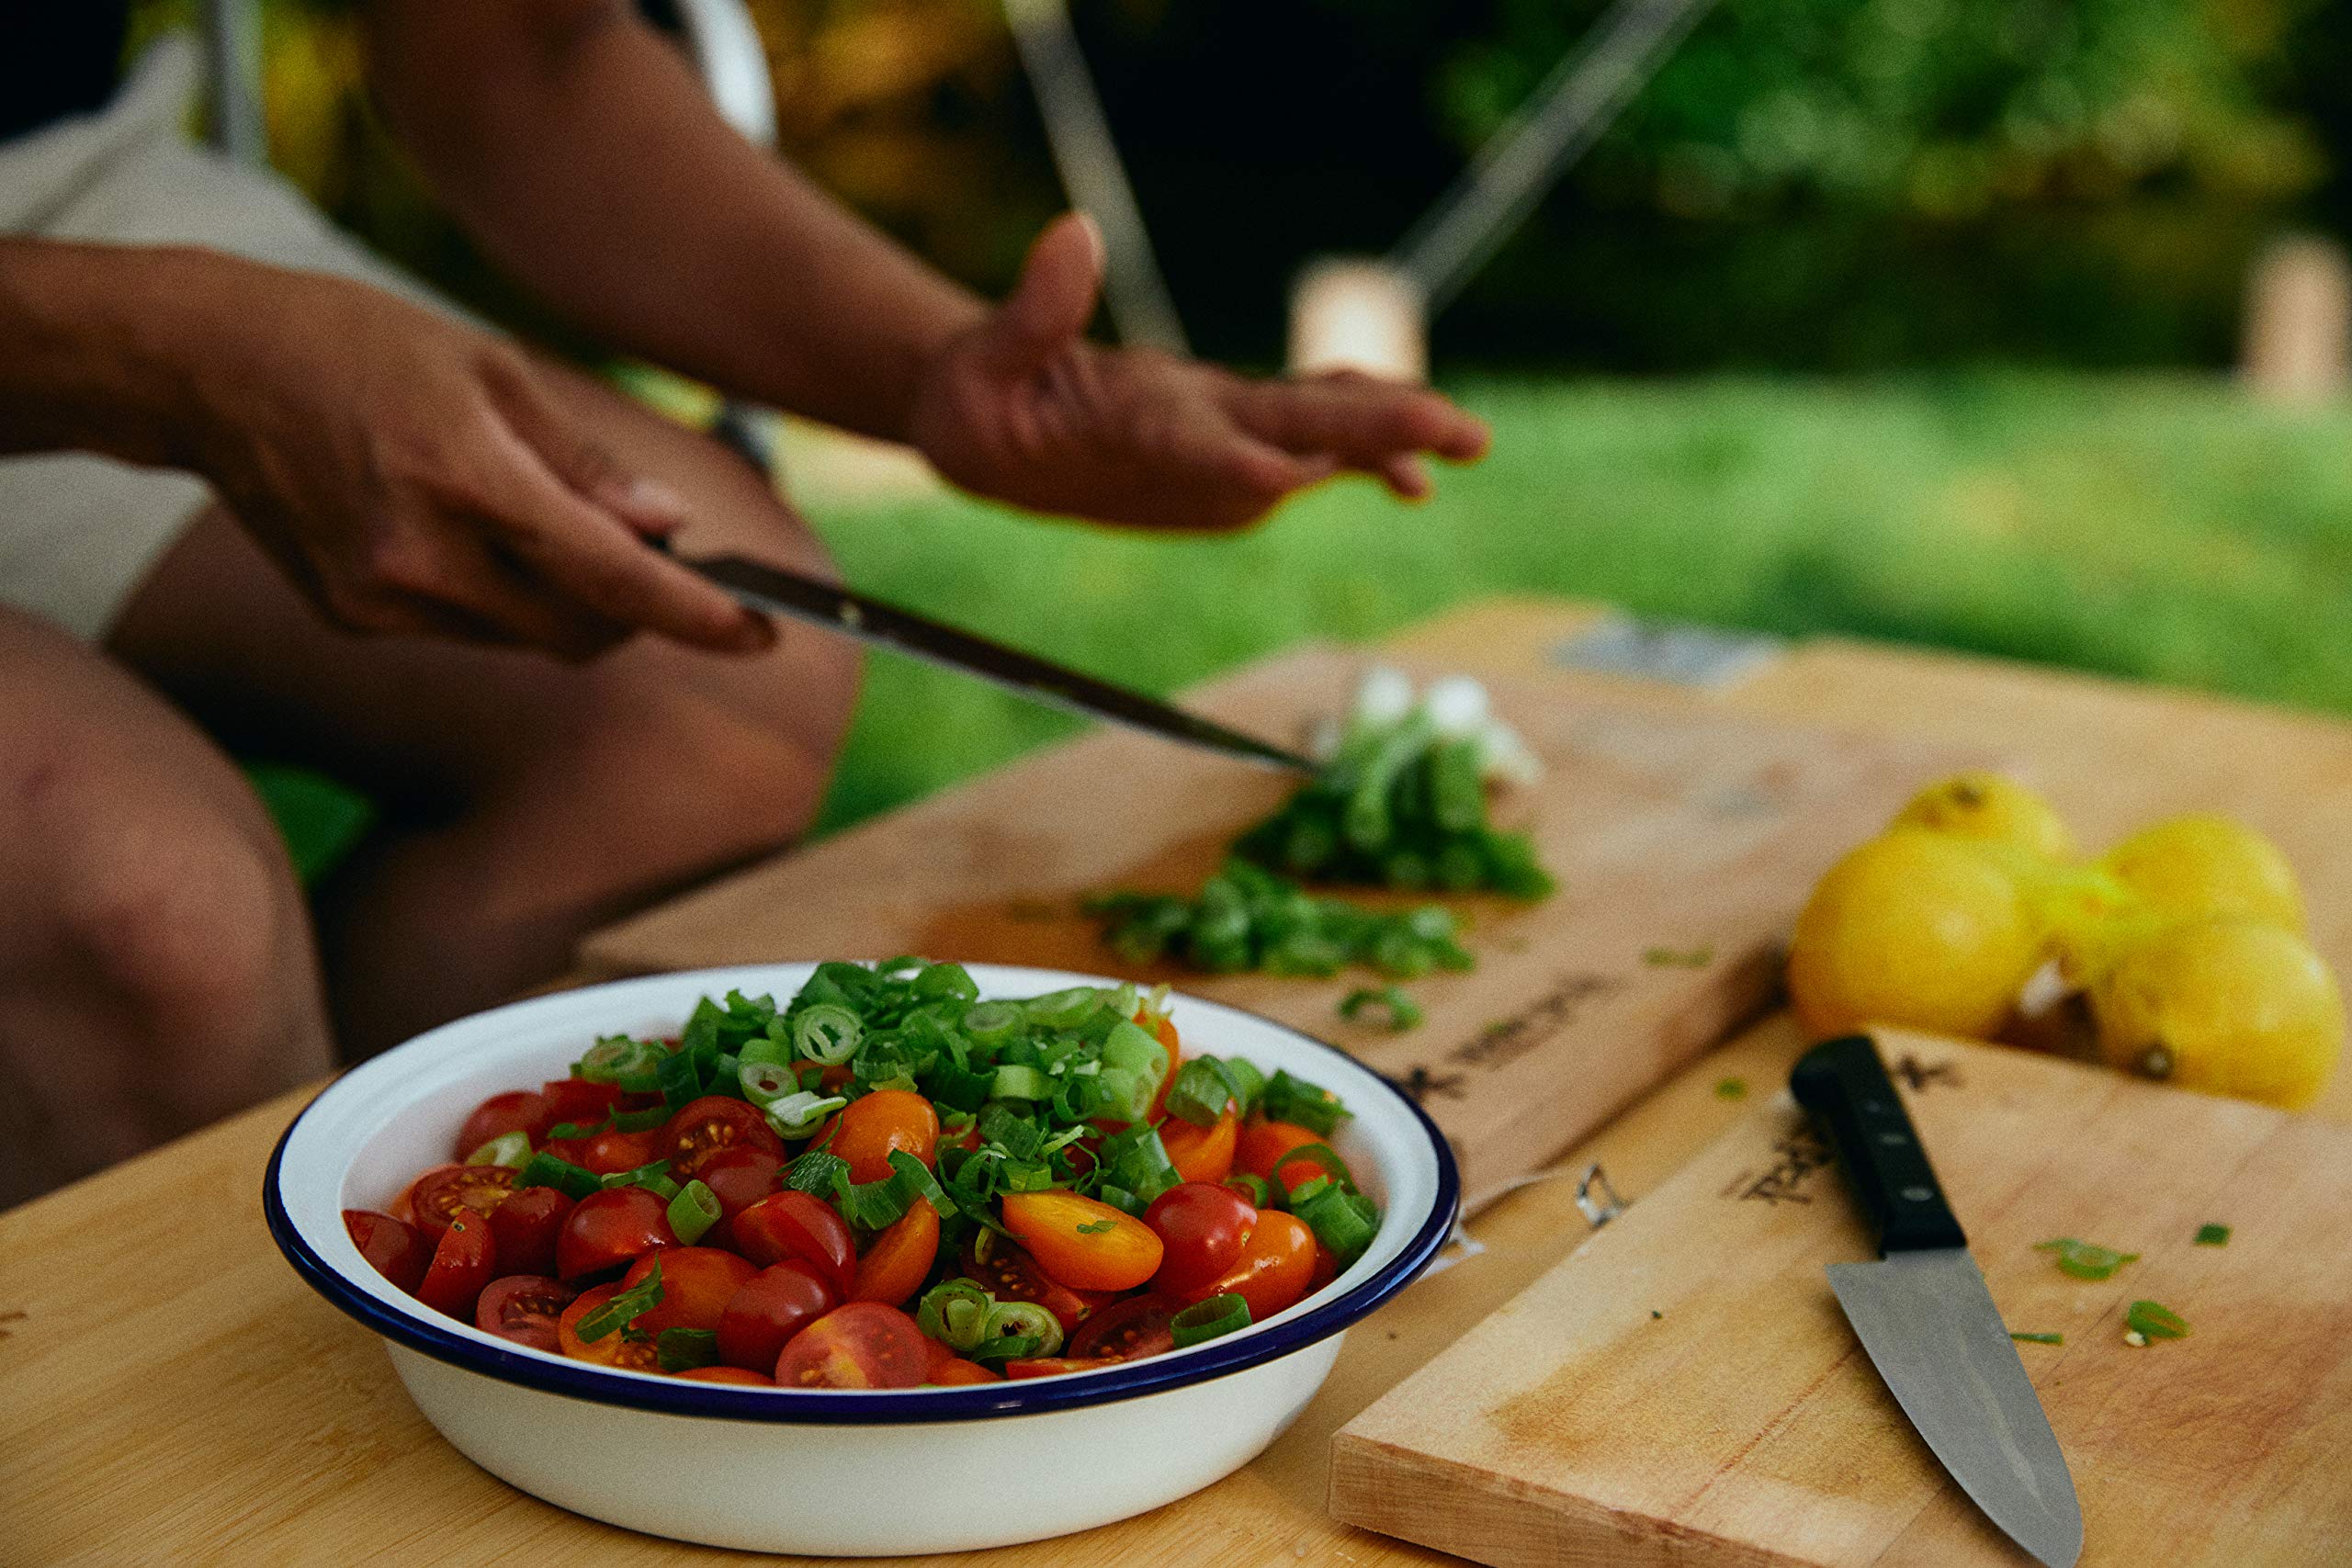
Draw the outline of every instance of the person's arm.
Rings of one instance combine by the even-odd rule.
[[[353,630],[427,634],[533,646],[582,657],[640,627],[703,647],[741,652],[770,645],[772,627],[644,543],[677,526],[679,503],[626,476],[555,413],[533,365],[510,344],[352,281],[262,265],[206,250],[101,245],[0,236],[0,453],[82,450],[204,474],[243,526],[328,619]]]

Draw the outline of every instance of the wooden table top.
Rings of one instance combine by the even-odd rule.
[[[630,1534],[552,1508],[486,1475],[441,1441],[413,1408],[372,1337],[308,1291],[278,1257],[262,1221],[259,1184],[270,1145],[309,1095],[285,1097],[0,1217],[0,1564],[536,1563],[575,1551],[610,1564],[718,1562],[735,1555]],[[1700,660],[1720,682],[1690,686],[1618,671],[1655,660],[1608,610],[1552,601],[1497,601],[1461,610],[1408,632],[1394,646],[1470,671],[1551,669],[1564,684],[1668,704],[1718,703],[1762,715],[1997,748],[2050,793],[2093,846],[2165,812],[2222,807],[2277,835],[2306,878],[2315,941],[2342,972],[2352,965],[2352,724],[2005,664],[1828,640],[1754,651],[1755,659]],[[1773,1018],[1702,1057],[1556,1165],[1555,1173],[1491,1206],[1474,1227],[1483,1250],[1424,1280],[1351,1332],[1331,1379],[1295,1427],[1254,1463],[1210,1490],[1133,1521],[996,1556],[1027,1564],[1341,1561],[1374,1564],[1452,1561],[1419,1548],[1334,1525],[1323,1512],[1330,1436],[1341,1424],[1558,1260],[1585,1233],[1571,1178],[1597,1160],[1627,1198],[1649,1190],[1744,1112],[1713,1090],[1727,1077],[1777,1085],[1804,1043],[1786,1019]],[[2341,1075],[2316,1113],[2352,1122],[2352,1075]]]

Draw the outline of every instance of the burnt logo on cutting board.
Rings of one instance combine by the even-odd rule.
[[[1588,1004],[1621,989],[1624,982],[1618,976],[1589,973],[1566,975],[1519,1012],[1487,1025],[1476,1037],[1451,1051],[1447,1059],[1473,1067],[1494,1071],[1519,1058],[1571,1027]]]
[[[1950,1061],[1924,1064],[1914,1055],[1906,1053],[1894,1066],[1892,1072],[1908,1089],[1917,1094],[1934,1084],[1957,1089],[1962,1086],[1956,1064]]]
[[[1415,1064],[1404,1077],[1393,1081],[1418,1104],[1425,1104],[1432,1094],[1456,1100],[1466,1098],[1464,1087],[1466,1076],[1462,1073],[1436,1074],[1424,1064]]]
[[[1761,1171],[1743,1170],[1724,1187],[1718,1196],[1730,1200],[1760,1201],[1773,1206],[1783,1202],[1810,1203],[1813,1195],[1805,1190],[1815,1174],[1829,1165],[1833,1157],[1827,1145],[1808,1128],[1801,1127],[1781,1137],[1771,1145],[1772,1162]]]

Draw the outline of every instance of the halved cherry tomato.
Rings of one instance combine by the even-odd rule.
[[[471,1112],[457,1135],[452,1158],[463,1162],[484,1145],[511,1131],[523,1131],[537,1145],[555,1121],[544,1098],[535,1091],[514,1090],[490,1096]]]
[[[342,1213],[348,1234],[362,1254],[378,1271],[401,1290],[413,1295],[432,1259],[435,1247],[415,1226],[387,1214],[370,1211],[345,1210]]]
[[[783,1168],[780,1158],[761,1149],[739,1146],[719,1151],[702,1162],[696,1175],[710,1188],[720,1207],[721,1218],[703,1237],[705,1245],[734,1247],[731,1221],[741,1211],[776,1190],[775,1174]]]
[[[1117,1301],[1091,1317],[1068,1342],[1069,1357],[1080,1359],[1138,1359],[1174,1349],[1170,1319],[1181,1308],[1178,1303],[1154,1292]]]
[[[952,1358],[933,1368],[925,1378],[927,1383],[941,1386],[958,1386],[997,1382],[1002,1381],[999,1375],[970,1360],[959,1358]]]
[[[781,1158],[785,1149],[783,1139],[769,1126],[763,1112],[743,1100],[721,1095],[707,1095],[692,1100],[678,1110],[661,1130],[655,1146],[655,1157],[670,1159],[673,1174],[682,1182],[698,1176],[703,1163],[723,1150],[738,1147],[757,1149]]]
[[[1182,1056],[1180,1037],[1171,1019],[1162,1016],[1152,1028],[1156,1037],[1168,1052],[1167,1067],[1147,1114],[1147,1122],[1158,1122],[1165,1116],[1165,1101],[1175,1079]],[[1136,1021],[1141,1024],[1145,1015],[1139,1011]]]
[[[1005,1227],[1022,1241],[1049,1278],[1077,1290],[1121,1291],[1144,1283],[1159,1268],[1164,1250],[1159,1237],[1141,1221],[1108,1204],[1061,1189],[1006,1195],[1001,1202]]]
[[[495,1273],[495,1251],[487,1217],[465,1212],[446,1225],[416,1294],[425,1305],[465,1321],[472,1321],[477,1299]]]
[[[658,1262],[662,1274],[662,1302],[635,1319],[633,1326],[653,1335],[673,1327],[715,1331],[731,1297],[759,1272],[756,1266],[733,1253],[704,1247],[672,1247],[639,1258],[619,1281],[624,1292],[643,1282]]]
[[[803,1328],[841,1304],[841,1297],[820,1269],[802,1258],[792,1257],[761,1271],[741,1286],[728,1301],[718,1324],[718,1350],[721,1360],[735,1367],[773,1370],[786,1344]]]
[[[1292,1215],[1277,1211],[1263,1211],[1260,1214],[1241,1255],[1233,1267],[1214,1280],[1185,1292],[1189,1301],[1227,1293],[1239,1294],[1248,1302],[1252,1323],[1261,1322],[1303,1298],[1308,1288],[1315,1266],[1315,1237],[1306,1225]]]
[[[850,1179],[862,1184],[890,1177],[889,1154],[903,1149],[928,1167],[935,1156],[940,1130],[936,1112],[928,1098],[910,1090],[884,1089],[855,1099],[832,1120],[831,1139],[824,1145],[850,1164]]]
[[[985,1263],[980,1260],[976,1246],[967,1247],[960,1260],[962,1274],[978,1281],[998,1300],[1033,1302],[1046,1307],[1067,1333],[1074,1331],[1092,1312],[1111,1299],[1105,1292],[1074,1291],[1051,1280],[1029,1253],[998,1237]]]
[[[927,1360],[922,1334],[907,1314],[878,1303],[854,1302],[835,1309],[797,1334],[780,1354],[775,1375],[778,1386],[799,1388],[905,1388],[922,1383]]]
[[[616,1084],[596,1083],[584,1078],[570,1077],[545,1082],[540,1092],[548,1109],[549,1129],[566,1122],[587,1129],[605,1121],[621,1099],[621,1091]]]
[[[629,1185],[603,1190],[581,1199],[566,1219],[558,1241],[558,1273],[566,1280],[574,1280],[629,1262],[656,1248],[677,1247],[677,1238],[667,1220],[667,1203],[645,1188]]]
[[[1274,1165],[1293,1148],[1327,1141],[1308,1128],[1294,1123],[1254,1119],[1239,1132],[1235,1168],[1271,1180]],[[1294,1162],[1284,1168],[1283,1180],[1285,1188],[1299,1185],[1317,1174],[1329,1176],[1335,1174],[1311,1159]]]
[[[854,1240],[846,1222],[831,1206],[807,1193],[789,1190],[763,1197],[738,1213],[731,1223],[732,1240],[738,1251],[756,1264],[768,1265],[794,1256],[810,1262],[845,1300],[855,1280],[856,1261]]]
[[[918,1198],[899,1220],[881,1232],[858,1261],[849,1298],[899,1306],[919,1289],[930,1272],[937,1256],[940,1233],[939,1215],[927,1200]]]
[[[514,1190],[491,1213],[490,1223],[502,1269],[509,1274],[539,1275],[552,1274],[557,1268],[558,1243],[564,1224],[573,1206],[573,1201],[553,1187],[532,1187]]]
[[[1115,1358],[1082,1359],[1075,1358],[1038,1358],[1012,1360],[1005,1365],[1004,1375],[1008,1380],[1023,1380],[1060,1375],[1123,1364]]]
[[[559,1348],[563,1356],[601,1365],[639,1371],[658,1371],[658,1349],[651,1337],[630,1338],[624,1329],[615,1329],[591,1343],[579,1338],[578,1326],[582,1319],[610,1300],[619,1290],[617,1283],[605,1283],[582,1292],[561,1314],[557,1327]]]
[[[1230,1189],[1203,1181],[1188,1181],[1161,1193],[1148,1208],[1143,1220],[1160,1238],[1166,1250],[1152,1282],[1155,1289],[1181,1298],[1185,1292],[1217,1278],[1235,1264],[1259,1215],[1247,1198]]]
[[[1333,1281],[1340,1271],[1340,1267],[1335,1255],[1317,1239],[1315,1247],[1314,1264],[1306,1293],[1311,1295]]]
[[[1203,1128],[1181,1118],[1170,1117],[1160,1124],[1160,1139],[1172,1165],[1185,1182],[1220,1183],[1231,1173],[1236,1151],[1238,1120],[1229,1105],[1211,1126]]]
[[[954,1348],[927,1335],[923,1342],[926,1358],[926,1374],[931,1373],[951,1361],[957,1359],[958,1356]]]
[[[415,1224],[435,1243],[460,1212],[469,1211],[486,1217],[503,1202],[514,1188],[515,1171],[503,1166],[451,1164],[433,1168],[418,1177],[407,1195]]]
[[[606,1130],[576,1143],[577,1156],[568,1154],[561,1156],[596,1174],[606,1175],[636,1169],[655,1160],[655,1133]]]
[[[684,1371],[674,1375],[684,1380],[716,1383],[774,1387],[773,1379],[761,1373],[731,1365],[711,1365]]]
[[[477,1327],[528,1347],[559,1354],[558,1318],[580,1292],[554,1279],[536,1274],[508,1274],[493,1280],[480,1294],[474,1312]]]

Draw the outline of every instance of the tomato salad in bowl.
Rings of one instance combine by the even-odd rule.
[[[271,1158],[263,1203],[275,1239],[305,1282],[385,1342],[392,1368],[428,1422],[483,1469],[551,1503],[634,1529],[737,1549],[826,1554],[912,1554],[1034,1540],[1142,1513],[1210,1483],[1254,1457],[1299,1414],[1332,1369],[1348,1328],[1419,1277],[1446,1239],[1458,1206],[1458,1177],[1442,1135],[1408,1095],[1340,1050],[1246,1010],[1057,970],[907,963],[872,966],[780,964],[626,979],[521,1001],[440,1027],[344,1073],[293,1121]]]
[[[729,1383],[804,1389],[892,1389],[1032,1379],[1109,1367],[1209,1341],[1273,1316],[1329,1284],[1370,1246],[1382,1215],[1328,1139],[1350,1112],[1321,1085],[1234,1056],[1186,1053],[1162,994],[1097,985],[986,1001],[962,965],[910,959],[876,965],[821,964],[788,1002],[737,991],[701,998],[675,1038],[604,1037],[560,1078],[488,1096],[465,1118],[446,1162],[420,1172],[390,1211],[345,1211],[351,1239],[383,1276],[432,1309],[515,1343],[605,1367]]]

